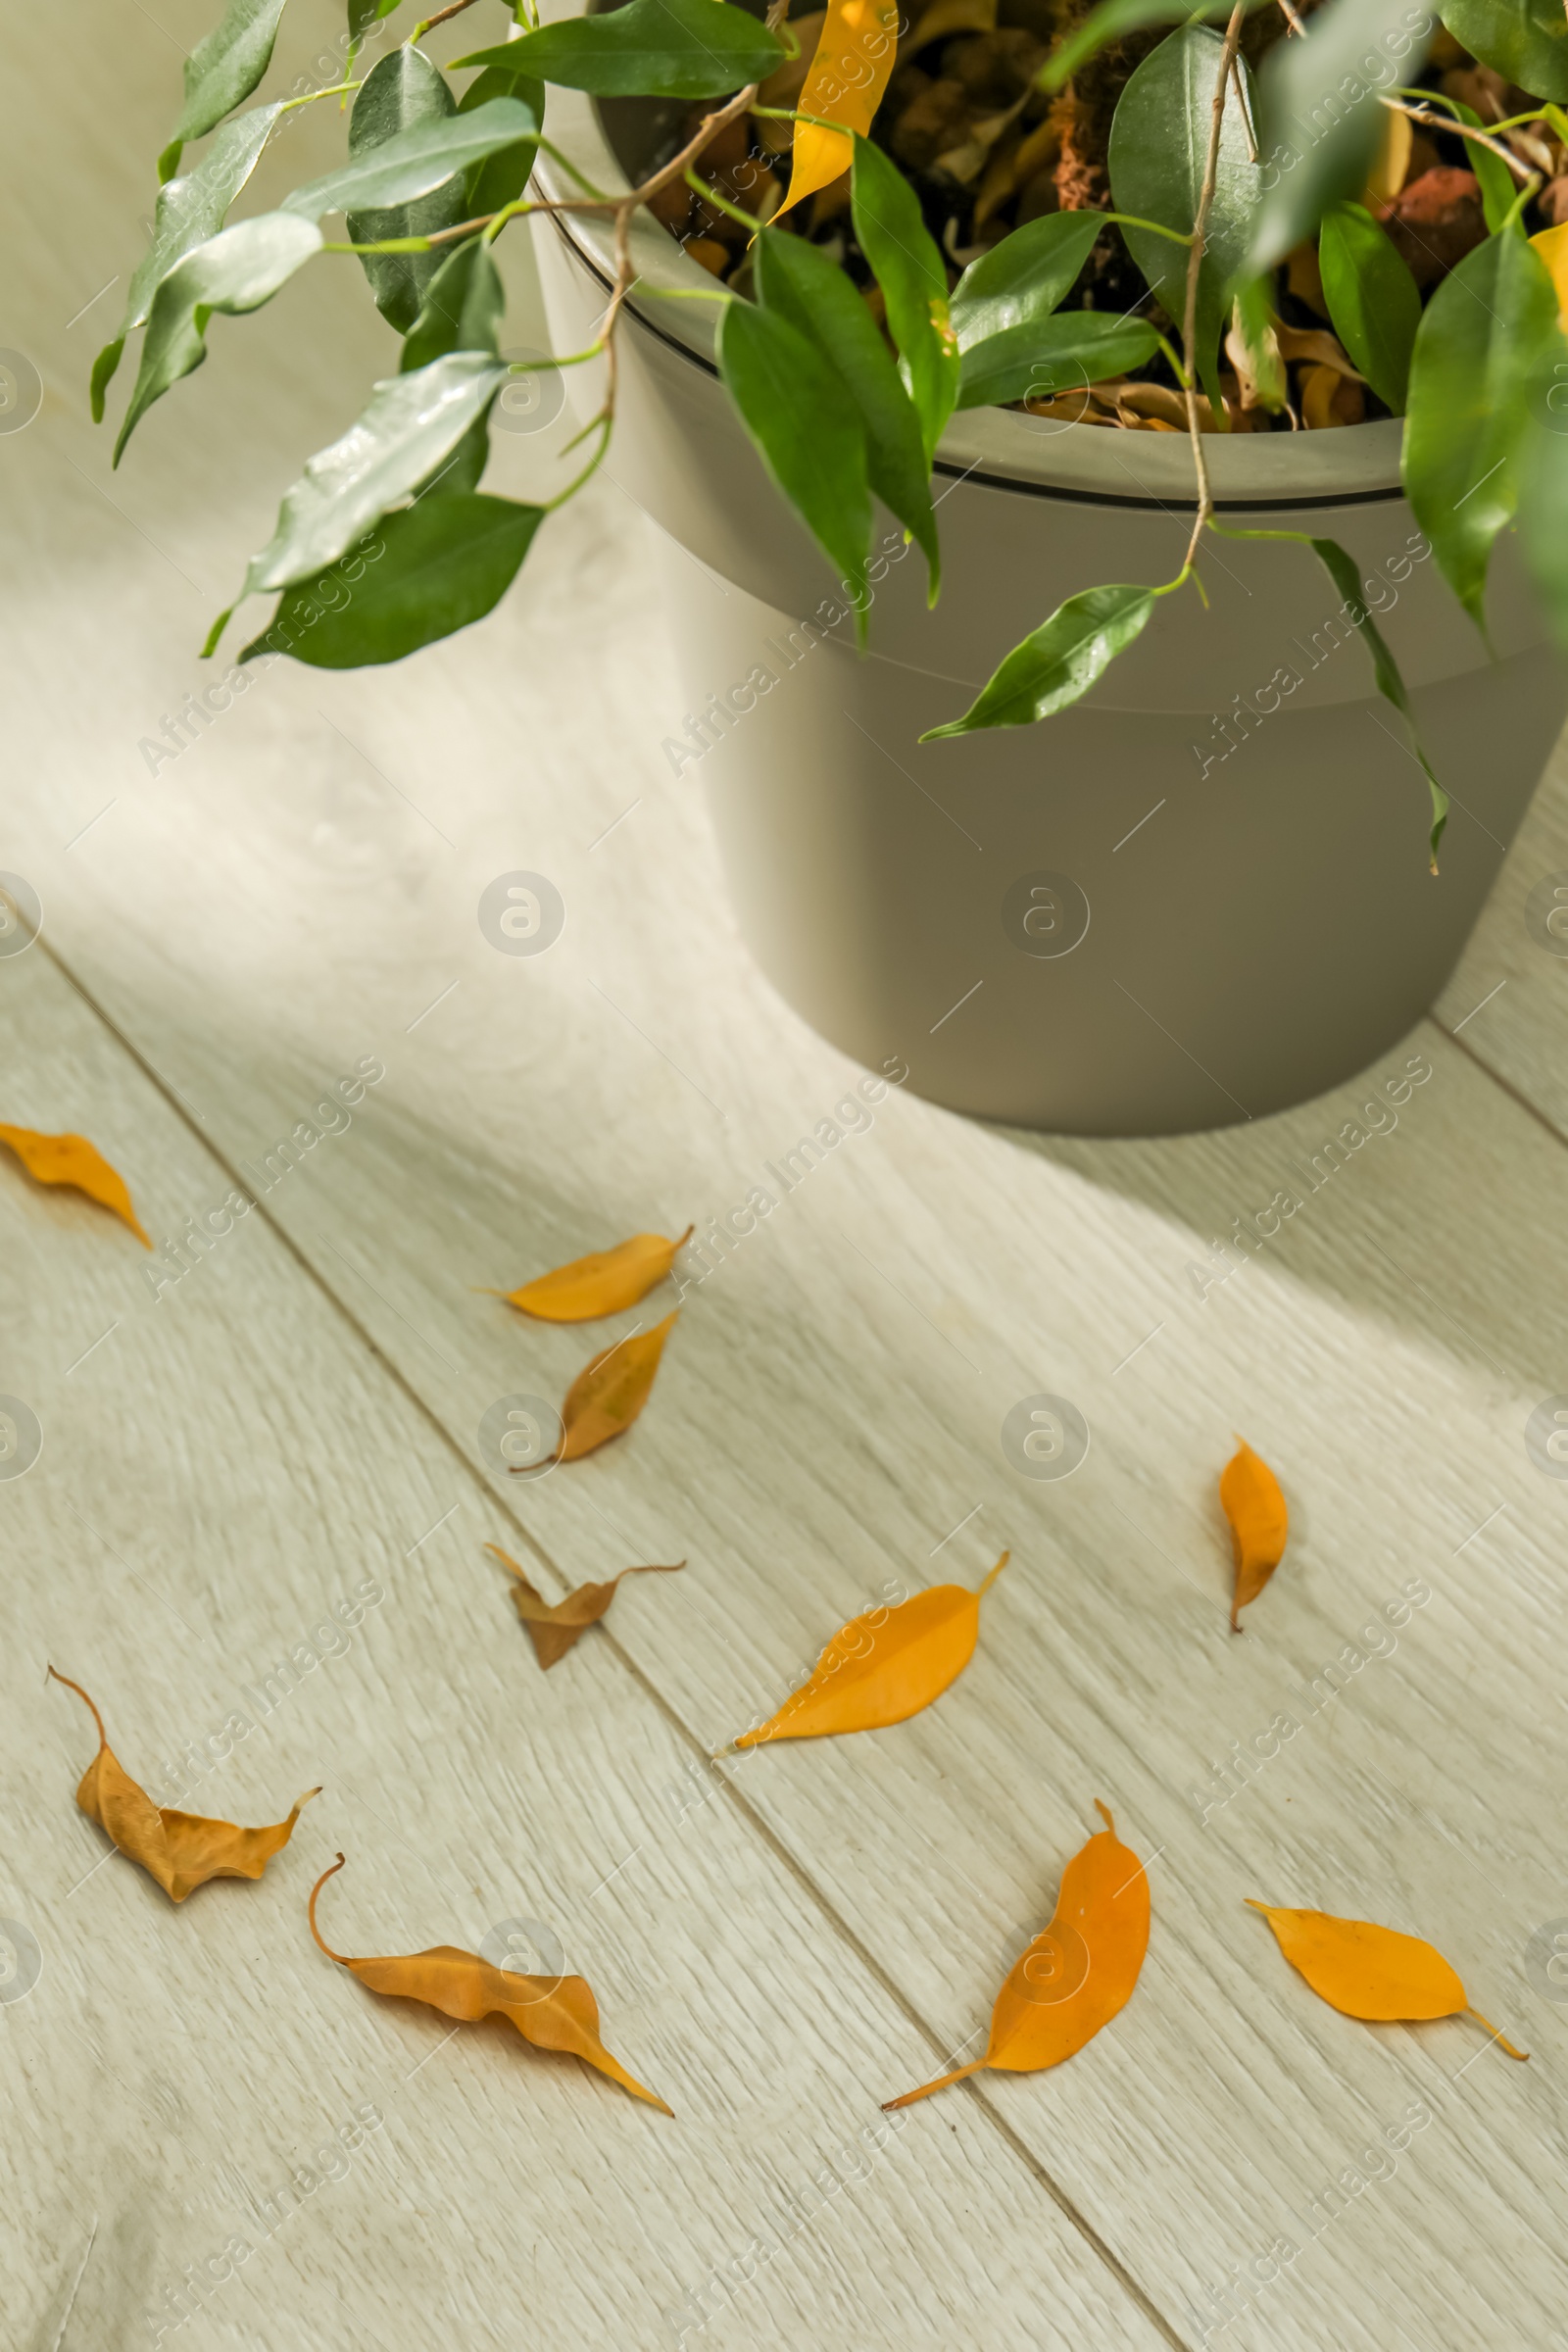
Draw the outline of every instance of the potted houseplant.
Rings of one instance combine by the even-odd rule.
[[[1568,359],[1556,289],[1568,280],[1568,19],[1557,0],[1343,1],[1197,7],[1147,0],[927,0],[911,24],[887,0],[832,0],[801,27],[716,0],[654,0],[520,23],[466,55],[462,96],[420,46],[457,0],[360,74],[354,50],[398,1],[352,0],[344,73],[271,106],[253,106],[284,0],[234,0],[196,57],[123,331],[147,329],[120,440],[200,357],[211,313],[250,311],[322,251],[353,251],[404,350],[351,431],[308,465],[243,584],[279,602],[245,648],[338,667],[396,659],[487,613],[549,514],[603,463],[671,536],[688,707],[662,748],[675,774],[702,765],[747,934],[781,991],[832,1039],[955,1107],[1075,1132],[1154,1133],[1258,1115],[1346,1078],[1399,1037],[1446,981],[1568,708],[1568,684],[1547,633],[1568,634]],[[556,358],[582,428],[556,496],[529,506],[482,492],[487,417],[506,381],[493,238],[525,212],[550,217],[541,247]],[[282,110],[353,86],[346,164],[249,221],[223,222]],[[123,333],[94,369],[99,413]],[[180,145],[213,133],[193,170]]]

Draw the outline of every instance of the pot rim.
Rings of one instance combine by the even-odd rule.
[[[990,408],[956,413],[942,435],[933,470],[1031,496],[1146,510],[1190,509],[1196,492],[1187,437],[1030,418],[1020,412]],[[1217,511],[1277,513],[1384,503],[1399,499],[1402,419],[1391,418],[1332,431],[1204,437]],[[714,280],[643,210],[632,223],[631,250],[640,276],[627,308],[637,323],[697,368],[716,379]],[[631,185],[607,136],[598,103],[579,92],[552,87],[548,137],[592,185],[618,196]],[[595,215],[549,215],[574,255],[608,293],[613,279],[612,230]],[[540,155],[534,182],[548,199],[580,192],[556,158]],[[546,18],[570,12],[547,3]]]

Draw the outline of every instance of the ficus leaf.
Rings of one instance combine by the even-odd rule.
[[[949,302],[952,323],[959,353],[1005,330],[1040,321],[1054,313],[1080,273],[1103,225],[1094,210],[1050,213],[1012,231],[966,268]]]
[[[1033,395],[1043,398],[1069,396],[1093,383],[1127,372],[1148,361],[1158,348],[1158,334],[1148,320],[1074,310],[1011,327],[970,345],[962,354],[958,409],[1004,404]]]
[[[1216,81],[1225,44],[1218,33],[1195,23],[1168,36],[1139,65],[1125,85],[1112,122],[1108,160],[1115,209],[1191,236],[1206,172]],[[1196,365],[1216,414],[1224,415],[1217,375],[1219,341],[1235,288],[1247,262],[1261,187],[1261,168],[1251,161],[1244,113],[1232,97],[1224,111],[1215,187],[1199,275]],[[1148,229],[1124,224],[1122,233],[1135,260],[1170,317],[1183,322],[1189,253],[1180,245]],[[1250,91],[1250,71],[1239,61],[1244,90]]]
[[[584,1583],[559,1603],[546,1603],[519,1564],[493,1543],[484,1547],[505,1565],[514,1579],[512,1594],[517,1613],[529,1633],[540,1667],[548,1670],[571,1649],[585,1631],[605,1616],[624,1576],[644,1573],[672,1573],[684,1568],[686,1563],[643,1564],[625,1569],[609,1581]]]
[[[457,113],[456,102],[443,76],[421,52],[405,43],[375,64],[356,96],[349,126],[349,156],[356,161],[414,130],[440,124]],[[346,224],[350,241],[364,245],[410,236],[428,236],[466,219],[465,181],[455,175],[422,197],[348,214]],[[412,326],[429,283],[444,258],[439,249],[426,253],[368,254],[359,257],[378,309],[402,334]]]
[[[1464,161],[1479,182],[1486,227],[1494,234],[1508,220],[1519,187],[1509,168],[1494,149],[1468,139],[1463,145]],[[1443,109],[1474,131],[1491,128],[1475,109],[1458,99],[1447,98]]]
[[[793,141],[790,183],[780,214],[840,177],[852,168],[855,138],[868,134],[895,62],[901,23],[898,0],[828,0],[815,51],[797,104],[801,113],[818,121],[797,122]]]
[[[1231,1631],[1240,1632],[1239,1611],[1258,1595],[1283,1557],[1288,1534],[1288,1514],[1284,1495],[1272,1470],[1244,1441],[1238,1440],[1238,1450],[1228,1462],[1219,1482],[1220,1501],[1231,1531],[1235,1562],[1235,1585],[1231,1612]]]
[[[865,1612],[839,1630],[825,1647],[811,1676],[766,1723],[736,1738],[735,1748],[748,1748],[782,1739],[806,1738],[884,1728],[920,1712],[945,1691],[969,1663],[978,1638],[981,1601],[1011,1556],[1005,1550],[975,1592],[950,1583],[929,1588],[892,1607]]]
[[[571,16],[497,47],[478,50],[454,61],[457,67],[497,67],[598,95],[695,99],[723,96],[766,77],[787,58],[783,43],[759,21],[726,0],[626,0],[626,4],[595,16]]]
[[[860,413],[841,377],[811,341],[774,312],[735,299],[722,310],[715,343],[720,374],[744,424],[776,485],[796,510],[843,580],[856,611],[858,633],[863,643],[866,612],[865,581],[871,521],[866,436]]]
[[[763,309],[785,319],[809,341],[837,375],[860,416],[865,441],[869,487],[905,525],[927,558],[932,603],[940,582],[940,554],[920,419],[867,306],[842,268],[806,238],[763,227],[754,245],[757,292]]]
[[[1038,77],[1040,86],[1051,93],[1060,88],[1072,74],[1109,43],[1155,24],[1184,23],[1196,18],[1211,21],[1230,18],[1233,0],[1102,0],[1057,46]],[[1249,0],[1249,12],[1266,4],[1266,0]]]
[[[1313,14],[1306,36],[1277,42],[1260,76],[1260,147],[1267,166],[1256,216],[1250,267],[1254,273],[1273,267],[1313,232],[1330,205],[1361,195],[1384,133],[1381,90],[1416,79],[1437,23],[1428,16],[1425,32],[1412,32],[1408,0],[1331,0]],[[1388,70],[1373,74],[1373,64]]]
[[[1483,633],[1485,584],[1494,541],[1518,511],[1518,458],[1539,368],[1556,331],[1557,305],[1548,270],[1517,226],[1471,250],[1436,288],[1423,316],[1414,346],[1402,455],[1403,481],[1409,503],[1449,583]]]
[[[149,1250],[154,1246],[134,1212],[129,1192],[122,1177],[87,1139],[72,1133],[46,1134],[17,1126],[0,1124],[0,1142],[14,1152],[33,1178],[41,1184],[71,1186],[120,1216]]]
[[[184,67],[184,106],[172,137],[158,161],[160,182],[169,180],[178,169],[183,143],[202,137],[257,87],[270,61],[284,0],[229,0],[221,20],[189,56]]]
[[[1560,644],[1568,652],[1568,344],[1559,333],[1539,372],[1519,454],[1520,487],[1519,531],[1528,569]],[[1565,231],[1556,228],[1546,234],[1561,239]]]
[[[679,1313],[678,1307],[652,1331],[633,1330],[622,1341],[595,1355],[573,1382],[562,1406],[564,1436],[558,1460],[574,1461],[624,1432],[644,1409],[657,1373],[666,1338]]]
[[[127,335],[146,323],[157,288],[183,257],[220,230],[228,209],[249,178],[282,107],[275,104],[251,110],[222,126],[196,169],[164,184],[157,197],[150,247],[132,277],[118,337],[99,354],[91,377],[91,409],[94,421],[102,421],[105,391],[116,370]]]
[[[373,521],[422,481],[487,406],[507,374],[507,367],[488,352],[452,352],[420,368],[375,384],[368,407],[345,435],[310,460],[302,476],[285,494],[272,539],[251,561],[242,594],[280,588],[319,573],[347,550]]]
[[[1417,2022],[1464,2014],[1475,2017],[1513,2059],[1527,2058],[1471,2007],[1461,1981],[1446,1960],[1427,1941],[1370,1923],[1339,1918],[1314,1910],[1274,1908],[1252,1898],[1244,1898],[1266,1918],[1285,1955],[1319,1997],[1343,2013],[1368,2022]]]
[[[345,1864],[341,1853],[312,1888],[308,1913],[312,1936],[323,1953],[379,1995],[416,2000],[459,2022],[474,2022],[493,2014],[506,2018],[529,2043],[538,2048],[570,2053],[668,2116],[673,2111],[635,2079],[608,2051],[600,2038],[597,2002],[586,1981],[576,1976],[537,1976],[502,1969],[458,1947],[436,1946],[416,1954],[356,1958],[340,1954],[325,1943],[317,1926],[316,1907],[322,1885]]]
[[[499,96],[466,115],[456,113],[421,121],[353,157],[346,165],[296,189],[282,200],[282,209],[316,221],[330,213],[351,213],[363,220],[365,209],[403,208],[440,188],[477,163],[524,140],[537,141],[539,122],[532,109],[514,96]],[[443,258],[415,255],[366,258],[419,260]]]
[[[241,651],[242,662],[265,653],[285,654],[312,666],[338,669],[393,662],[482,618],[493,609],[514,577],[545,515],[542,508],[468,492],[446,497],[427,492],[416,507],[384,516],[372,532],[382,551],[352,583],[344,578],[342,566],[286,587],[270,625]]]
[[[925,226],[915,190],[890,158],[868,138],[855,136],[851,204],[856,234],[885,298],[888,327],[901,356],[901,371],[920,418],[927,459],[930,463],[957,397],[959,355],[950,317],[947,273],[941,253]]]
[[[1463,47],[1508,81],[1539,97],[1568,104],[1568,19],[1560,0],[1446,0],[1441,10],[1442,21]]]
[[[1358,567],[1346,550],[1335,541],[1313,538],[1310,544],[1344,599],[1342,610],[1359,631],[1371,657],[1377,688],[1404,721],[1413,754],[1426,776],[1431,797],[1430,858],[1432,873],[1437,873],[1439,848],[1447,819],[1450,800],[1439,781],[1417,730],[1414,715],[1400,670],[1366,603]]]
[[[255,1829],[159,1807],[123,1770],[110,1748],[100,1712],[84,1689],[49,1666],[47,1674],[79,1695],[92,1713],[100,1744],[76,1790],[77,1807],[107,1833],[116,1847],[150,1874],[173,1902],[182,1902],[195,1888],[215,1878],[261,1879],[268,1862],[288,1842],[301,1809],[319,1789],[305,1790],[284,1821]]]
[[[349,0],[348,13],[348,25],[352,44],[356,49],[372,26],[394,13],[402,0]]]
[[[321,250],[322,239],[317,226],[295,216],[273,211],[226,228],[186,255],[161,282],[153,299],[135,387],[116,444],[113,462],[117,466],[133,428],[152,404],[206,358],[206,323],[215,311],[229,315],[245,314],[267,303],[304,262]]]
[[[1006,657],[964,716],[929,731],[919,739],[926,742],[963,735],[980,729],[1027,724],[1051,715],[1077,701],[1141,633],[1154,608],[1155,592],[1138,585],[1111,585],[1086,590],[1070,598]]]
[[[883,2105],[890,2111],[903,2108],[981,2070],[1030,2072],[1056,2065],[1080,2050],[1125,2006],[1136,1986],[1148,1946],[1151,1907],[1147,1867],[1117,1838],[1111,1813],[1096,1799],[1106,1829],[1093,1836],[1064,1868],[1053,1920],[1013,1965],[996,2001],[987,2048],[981,2057]]]
[[[1422,314],[1421,296],[1411,271],[1388,235],[1362,205],[1347,201],[1331,207],[1323,219],[1318,249],[1322,281],[1332,322],[1352,362],[1395,416],[1404,413],[1412,352]]]
[[[532,172],[545,115],[545,85],[542,80],[495,67],[480,73],[460,101],[459,112],[463,116],[500,96],[513,96],[530,110],[535,122],[535,133],[470,167],[466,179],[465,218],[476,219],[499,212],[521,196]]]
[[[422,307],[404,343],[399,371],[407,374],[455,350],[498,353],[498,328],[505,310],[505,295],[489,245],[477,234],[452,250],[426,287]],[[419,498],[446,497],[475,491],[489,457],[489,418],[483,411],[416,495]]]
[[[639,1234],[608,1250],[592,1252],[561,1266],[503,1296],[511,1305],[538,1319],[561,1323],[585,1321],[616,1313],[636,1304],[670,1272],[675,1256],[695,1230],[690,1225],[677,1241],[652,1233]]]

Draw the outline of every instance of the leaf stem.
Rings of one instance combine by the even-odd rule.
[[[79,1684],[60,1674],[49,1664],[46,1674],[77,1693],[88,1706],[98,1731],[101,1749],[108,1746],[107,1736],[101,1715],[95,1703]]]
[[[308,1903],[308,1915],[311,1932],[319,1948],[330,1958],[344,1965],[348,1964],[343,1955],[336,1953],[322,1938],[317,1926],[316,1910],[318,1894],[328,1879],[345,1866],[345,1856],[339,1852],[333,1865],[323,1872],[313,1888]]]
[[[1458,136],[1488,149],[1501,160],[1518,180],[1525,181],[1532,177],[1531,169],[1494,135],[1463,123],[1455,117],[1430,112],[1430,105],[1453,104],[1435,93],[1420,92],[1424,104],[1412,104],[1404,91],[1380,94],[1380,103],[1393,112],[1402,114],[1413,122]]]

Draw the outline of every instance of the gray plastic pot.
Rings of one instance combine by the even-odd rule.
[[[1165,581],[1179,568],[1192,506],[1192,455],[1180,436],[1051,424],[996,409],[956,416],[938,453],[944,593],[927,612],[922,561],[884,514],[867,658],[857,657],[845,597],[745,437],[711,363],[716,304],[662,297],[714,284],[643,214],[634,237],[641,281],[620,334],[620,399],[608,471],[662,527],[682,694],[662,754],[679,776],[701,770],[742,929],[763,972],[815,1030],[870,1067],[901,1056],[916,1091],[954,1109],[1045,1129],[1112,1137],[1207,1128],[1288,1107],[1351,1076],[1398,1040],[1437,998],[1459,955],[1568,710],[1568,687],[1506,542],[1498,545],[1489,600],[1495,661],[1439,574],[1398,487],[1398,423],[1207,442],[1222,520],[1333,536],[1352,553],[1410,689],[1422,733],[1454,805],[1437,879],[1427,871],[1427,786],[1324,570],[1304,548],[1213,542],[1201,558],[1209,610],[1190,590],[1161,602],[1142,638],[1081,705],[1040,725],[920,747],[920,732],[962,711],[1001,658],[1067,595],[1095,583]],[[607,225],[574,216],[543,226],[538,246],[555,349],[583,349],[603,310],[612,266]],[[600,187],[621,191],[661,131],[657,110],[552,94],[552,135]],[[565,380],[585,409],[600,390],[576,369]],[[545,192],[570,192],[554,165]]]

